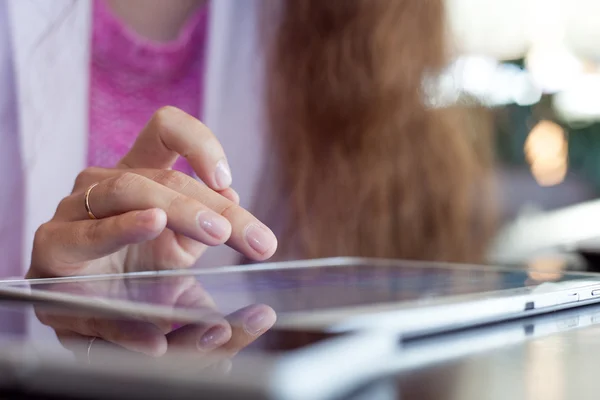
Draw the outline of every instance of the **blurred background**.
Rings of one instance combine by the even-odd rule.
[[[498,244],[496,254],[507,252],[507,258],[560,242],[564,245],[600,237],[600,224],[592,202],[600,192],[600,48],[600,1],[594,0],[447,0],[450,22],[457,56],[441,82],[438,100],[443,104],[456,102],[488,107],[492,110],[501,205],[501,222],[505,229]],[[582,204],[587,204],[586,212],[558,220],[554,211]],[[534,231],[536,243],[527,243],[528,248],[513,249],[524,238],[531,238]],[[529,225],[516,223],[523,220],[534,221]],[[545,230],[553,231],[552,235],[544,237]]]

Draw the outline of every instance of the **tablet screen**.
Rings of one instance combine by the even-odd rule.
[[[551,281],[558,282],[589,279],[588,274],[538,273],[533,271],[487,267],[394,261],[371,260],[334,259],[232,267],[219,269],[178,271],[75,279],[42,280],[18,283],[24,289],[29,285],[33,293],[60,293],[104,301],[115,300],[164,306],[175,309],[195,308],[198,303],[213,302],[221,312],[228,313],[251,304],[262,303],[269,305],[279,314],[374,305],[385,303],[407,303],[428,304],[449,296],[480,295],[499,291],[514,290],[525,293],[543,282]]]
[[[0,398],[85,398],[92,392],[96,398],[181,398],[180,393],[202,394],[201,398],[315,398],[309,395],[297,397],[298,388],[294,384],[299,377],[313,374],[314,368],[312,359],[298,365],[297,359],[306,360],[306,353],[310,354],[319,366],[319,353],[326,351],[329,365],[340,363],[339,341],[346,343],[346,336],[312,332],[286,331],[274,328],[267,331],[257,340],[232,352],[225,350],[205,351],[199,350],[196,343],[200,335],[179,334],[189,327],[183,326],[165,334],[168,340],[167,352],[159,356],[149,356],[100,339],[90,342],[90,338],[62,330],[50,332],[28,324],[30,329],[23,329],[19,332],[12,330],[4,319],[0,319],[0,370],[3,374],[0,380]],[[44,320],[62,321],[74,318],[96,319],[96,325],[112,321],[88,309],[83,315],[67,306],[43,304],[35,305],[0,301],[0,316],[15,320],[26,320],[34,310],[37,317],[44,315]],[[275,379],[279,389],[291,386],[292,397],[270,394]],[[358,347],[357,340],[348,337],[348,346]],[[18,396],[11,390],[23,391],[27,396]],[[352,360],[362,359],[358,353]],[[285,368],[290,362],[293,368]],[[55,337],[62,336],[59,343]],[[128,321],[119,318],[119,323]],[[125,389],[119,382],[125,382]],[[34,395],[43,391],[40,397]],[[319,346],[315,353],[314,346]]]

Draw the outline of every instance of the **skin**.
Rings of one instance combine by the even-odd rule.
[[[225,244],[254,260],[266,260],[276,251],[277,241],[273,233],[250,213],[238,205],[239,197],[231,187],[231,175],[222,146],[209,129],[196,119],[175,108],[167,107],[157,111],[141,132],[130,152],[112,169],[88,168],[78,176],[72,193],[61,202],[52,220],[42,226],[36,233],[29,278],[134,272],[138,270],[178,268],[193,265],[208,247]],[[212,311],[210,322],[182,327],[174,331],[157,321],[128,322],[61,316],[38,311],[38,317],[44,323],[54,328],[63,344],[74,338],[95,337],[130,350],[156,356],[165,355],[170,347],[193,346],[209,337],[213,347],[222,353],[232,355],[253,341],[273,325],[276,317],[272,309],[263,305],[252,305],[227,316],[220,316],[211,300],[198,306]],[[188,19],[205,0],[107,0],[107,4],[118,17],[141,36],[158,41],[174,40]],[[186,158],[204,183],[170,169],[179,156]],[[97,220],[90,219],[84,207],[85,192],[96,183],[89,195],[90,206]],[[198,299],[210,299],[205,292]],[[206,349],[198,345],[198,351],[206,353]],[[192,287],[197,295],[202,289]],[[221,333],[215,336],[215,327]]]
[[[117,345],[124,349],[154,357],[161,357],[172,354],[182,353],[201,355],[197,365],[213,364],[232,357],[240,350],[252,342],[272,326],[276,317],[274,311],[266,305],[256,304],[245,307],[227,316],[223,316],[218,312],[217,305],[195,278],[187,276],[165,280],[161,286],[160,292],[153,292],[153,301],[166,306],[177,306],[193,312],[201,322],[181,326],[170,321],[160,320],[139,315],[132,315],[127,318],[112,318],[100,315],[72,314],[57,313],[43,306],[35,305],[36,315],[41,322],[55,329],[58,338],[64,346],[72,350],[84,361],[88,361],[87,349],[79,344],[87,337],[96,337],[98,343]],[[108,293],[121,293],[135,301],[143,300],[136,296],[122,280],[113,280],[101,285],[84,282],[73,282],[58,284],[57,290],[72,294],[84,294],[90,296],[103,297]],[[89,361],[94,361],[90,353]]]
[[[31,267],[26,277],[31,278],[131,272],[153,268],[157,270],[193,265],[208,246],[226,244],[253,260],[267,260],[277,249],[277,241],[271,230],[250,213],[238,205],[238,196],[230,187],[222,185],[223,179],[217,179],[219,167],[228,164],[222,147],[212,132],[198,120],[176,108],[166,107],[157,112],[141,132],[128,154],[113,168],[88,168],[78,176],[72,193],[61,202],[53,218],[38,229],[35,236]],[[126,323],[77,317],[69,318],[38,313],[39,320],[55,329],[60,338],[96,337],[132,350],[156,356],[164,355],[170,345],[191,344],[202,341],[212,328],[221,327],[222,347],[227,354],[234,354],[257,338],[275,323],[275,312],[265,305],[254,305],[226,317],[211,318],[211,322],[184,327],[172,333],[151,322]],[[170,168],[180,156],[185,157],[205,184]],[[90,219],[84,207],[85,194],[91,185],[95,185],[89,195],[89,204],[97,219]],[[207,220],[213,226],[207,229]]]
[[[206,0],[107,0],[108,5],[116,15],[130,27],[139,34],[149,39],[160,41],[168,41],[176,38],[181,28],[189,17],[195,10],[203,5]]]

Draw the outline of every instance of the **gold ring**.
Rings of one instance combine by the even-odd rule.
[[[94,220],[98,219],[97,218],[92,211],[90,207],[89,197],[92,190],[92,189],[98,185],[98,183],[94,183],[86,190],[84,198],[84,202],[85,208],[90,219]]]
[[[87,358],[88,364],[91,364],[91,359],[90,355],[92,346],[94,342],[97,338],[98,337],[91,337],[89,340],[87,348]]]

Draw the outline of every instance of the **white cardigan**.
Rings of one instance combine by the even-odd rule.
[[[91,19],[91,0],[0,0],[0,154],[0,189],[0,253],[3,257],[0,275],[24,273],[29,263],[33,235],[38,226],[51,218],[59,201],[71,191],[75,177],[85,166],[88,135],[88,89]],[[234,184],[244,206],[252,204],[260,170],[264,144],[261,136],[262,66],[256,28],[257,13],[261,0],[220,0],[212,2],[209,24],[208,51],[204,89],[204,122],[213,130],[224,146],[232,169]],[[234,252],[223,246],[209,251],[201,260],[202,265],[228,265],[236,260]]]

